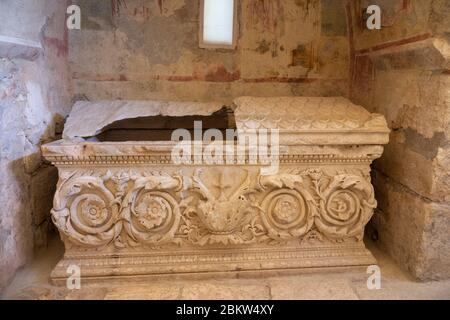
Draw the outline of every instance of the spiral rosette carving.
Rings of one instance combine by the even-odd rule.
[[[154,183],[155,177],[145,178],[137,179],[133,190],[128,193],[124,200],[122,214],[124,221],[124,227],[131,240],[131,244],[136,246],[140,244],[154,244],[172,241],[179,225],[181,215],[178,203],[174,197],[163,189],[168,189],[177,188],[180,182],[176,179],[165,177],[160,177],[166,181],[166,185]]]
[[[78,177],[69,179],[61,184],[56,192],[52,214],[52,220],[61,232],[72,242],[79,245],[94,246],[100,246],[109,244],[120,234],[122,226],[119,220],[119,205],[110,191],[105,187],[102,179],[95,177]]]
[[[337,175],[332,180],[325,190],[322,192],[320,204],[320,214],[316,220],[316,224],[318,229],[329,238],[338,239],[343,239],[353,237],[361,240],[363,236],[365,226],[369,221],[373,214],[373,210],[376,206],[376,202],[372,185],[363,178],[355,175]]]
[[[287,240],[293,238],[300,237],[307,233],[311,228],[314,220],[312,210],[313,199],[306,193],[302,194],[298,190],[292,189],[280,189],[271,192],[266,196],[262,204],[261,218],[264,225],[267,228],[269,237],[276,239],[280,239]]]

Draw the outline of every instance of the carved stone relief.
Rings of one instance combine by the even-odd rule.
[[[133,172],[121,170],[115,171],[97,172],[95,177],[90,172],[74,171],[59,183],[52,214],[55,225],[76,245],[96,247],[112,244],[118,247],[155,246],[169,243],[203,246],[211,244],[234,245],[268,242],[274,243],[300,239],[313,229],[331,241],[343,241],[350,238],[362,239],[364,227],[372,215],[376,204],[372,187],[367,178],[356,174],[336,174],[331,176],[320,169],[309,169],[299,172],[283,172],[275,175],[263,176],[256,172],[239,168],[243,180],[238,177],[225,182],[225,170],[199,168],[190,174],[159,172]],[[205,171],[216,180],[207,185],[201,177]]]

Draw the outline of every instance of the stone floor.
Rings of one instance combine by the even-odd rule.
[[[368,275],[361,272],[345,272],[310,274],[301,274],[293,276],[275,277],[252,279],[226,279],[155,281],[145,283],[121,284],[98,284],[82,285],[80,290],[70,291],[64,287],[54,287],[49,282],[49,275],[51,270],[61,256],[63,250],[59,241],[53,240],[48,249],[39,254],[33,263],[18,272],[10,285],[2,292],[1,299],[39,299],[43,300],[52,299],[345,299],[349,300],[370,299],[450,299],[450,281],[421,283],[414,281],[411,277],[396,266],[391,259],[378,250],[372,244],[368,245],[378,260],[382,275],[381,290],[368,290],[366,284]]]

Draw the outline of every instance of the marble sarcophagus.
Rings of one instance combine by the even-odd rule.
[[[59,179],[51,216],[65,244],[65,254],[52,273],[54,282],[62,282],[70,275],[68,267],[75,265],[80,268],[82,281],[106,278],[136,278],[167,274],[244,273],[366,266],[376,262],[363,243],[364,228],[373,214],[376,202],[370,179],[370,163],[382,154],[384,144],[388,142],[389,131],[383,116],[371,113],[343,98],[261,98],[241,97],[227,108],[215,103],[161,102],[147,101],[77,102],[68,119],[62,139],[42,146],[44,157],[59,169]],[[215,144],[227,145],[231,155],[214,153],[215,161],[205,161],[206,136],[195,140],[185,162],[175,161],[173,149],[180,143],[171,139],[174,128],[185,128],[191,134],[196,127],[196,121],[202,121],[202,130],[215,128],[215,135],[235,127],[238,135],[246,135],[250,139],[258,130],[275,129],[276,139],[264,138],[277,165],[276,170],[267,170],[269,163],[260,160],[251,142],[242,149],[237,146],[237,140],[214,140]]]

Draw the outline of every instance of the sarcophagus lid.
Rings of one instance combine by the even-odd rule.
[[[362,107],[354,104],[346,98],[340,97],[241,97],[234,100],[236,106],[235,115],[237,128],[244,131],[251,131],[261,129],[279,129],[280,143],[286,145],[340,145],[375,144],[387,144],[389,137],[389,130],[383,115],[370,113]]]
[[[179,128],[194,129],[194,120],[202,120],[203,129],[215,128],[221,130],[234,129],[247,134],[263,129],[279,131],[281,145],[363,145],[384,144],[388,143],[389,131],[385,119],[382,115],[374,114],[342,97],[240,97],[228,106],[218,102],[209,102],[139,101],[100,101],[94,102],[82,101],[75,104],[66,124],[63,136],[67,141],[79,138],[87,139],[97,137],[99,141],[168,141],[172,130]]]

